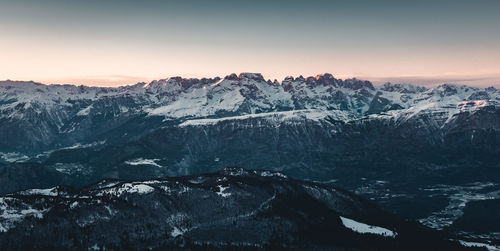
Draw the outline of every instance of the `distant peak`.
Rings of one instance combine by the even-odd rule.
[[[316,75],[315,79],[317,80],[324,79],[334,79],[334,76],[332,74],[328,73],[323,73],[325,74],[320,74]]]
[[[175,77],[170,77],[168,81],[169,82],[179,82],[183,81],[183,78],[180,76],[173,76]]]
[[[254,73],[244,72],[237,75],[234,73],[231,74],[224,77],[225,80],[235,80],[250,79],[258,81],[266,81],[263,77],[261,73]]]
[[[214,83],[220,80],[220,78],[219,77],[211,78],[200,78],[202,79],[194,78],[185,78],[178,76],[174,76],[176,77],[171,77],[167,79],[154,80],[148,84],[143,86],[146,88],[151,87],[157,87],[175,85],[179,85],[183,87],[184,88],[189,88],[193,86],[204,85],[209,85]]]
[[[251,79],[259,81],[265,81],[262,75],[263,74],[257,73],[253,73],[243,72],[245,73],[240,73],[238,76],[239,79],[243,79],[245,78],[247,79]]]
[[[4,81],[0,81],[0,86],[30,86],[34,85],[39,86],[45,85],[44,84],[32,81],[27,81],[9,80],[9,79]]]
[[[231,74],[224,77],[225,80],[238,80],[238,76],[234,73]]]

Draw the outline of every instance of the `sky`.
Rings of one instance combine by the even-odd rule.
[[[109,86],[129,84],[174,76],[193,77],[212,77],[244,72],[261,72],[265,78],[282,80],[286,76],[311,76],[327,72],[341,78],[355,77],[381,83],[388,81],[432,85],[448,82],[486,87],[493,86],[500,87],[500,0],[409,1],[373,0],[330,1],[314,0],[303,1],[287,0],[266,1],[188,0],[173,1],[89,0],[83,1],[63,0],[0,0],[0,79],[29,80],[46,83],[66,83]]]

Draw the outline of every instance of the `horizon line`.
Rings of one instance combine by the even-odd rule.
[[[198,74],[194,74],[174,75],[166,77],[147,77],[123,75],[116,74],[110,75],[96,75],[69,77],[42,79],[36,80],[32,79],[28,80],[14,79],[8,78],[0,81],[27,82],[33,82],[48,85],[68,85],[98,87],[113,87],[128,86],[143,83],[149,83],[153,81],[169,79],[179,77],[186,79],[219,78],[223,79],[228,76],[235,74],[238,76],[244,73],[261,74],[265,81],[277,81],[281,83],[288,77],[298,78],[302,77],[306,79],[311,77],[315,77],[327,74],[331,74],[334,78],[342,80],[353,79],[368,81],[375,85],[382,85],[386,83],[397,84],[409,84],[417,86],[430,87],[446,84],[452,84],[472,86],[484,88],[491,87],[500,88],[500,76],[490,75],[477,76],[471,75],[451,75],[419,76],[415,75],[399,76],[388,76],[384,77],[376,76],[356,76],[353,74],[339,74],[323,73],[314,75],[298,74],[298,76],[290,75],[283,77],[279,80],[275,77],[273,78],[257,72],[242,72],[238,74],[234,73],[227,74],[223,77],[219,76],[202,76]],[[483,82],[490,80],[487,84]]]

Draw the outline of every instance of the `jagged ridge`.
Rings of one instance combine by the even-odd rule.
[[[313,77],[287,77],[281,82],[266,80],[259,73],[242,73],[219,78],[188,79],[176,77],[128,86],[113,88],[61,85],[46,85],[30,82],[0,81],[0,133],[6,140],[0,144],[0,152],[38,153],[59,147],[70,146],[77,143],[88,143],[105,140],[97,135],[104,135],[121,126],[139,122],[134,120],[155,120],[155,117],[180,123],[189,119],[230,117],[253,114],[299,110],[318,111],[324,112],[323,118],[335,113],[341,121],[358,119],[371,114],[379,114],[403,122],[416,114],[431,113],[438,117],[437,121],[442,126],[455,115],[464,111],[474,111],[491,107],[497,107],[500,101],[500,92],[494,88],[479,88],[446,84],[429,89],[412,85],[390,84],[375,87],[368,81],[353,79],[342,80],[334,78],[331,74],[324,74]],[[157,122],[142,129],[146,130],[162,125]],[[21,146],[16,141],[25,142]]]

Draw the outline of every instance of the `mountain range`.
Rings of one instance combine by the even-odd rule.
[[[212,123],[216,121],[193,119],[245,119],[244,115],[263,117],[282,117],[287,120],[296,117],[316,121],[329,117],[344,122],[357,121],[364,118],[379,120],[390,120],[399,125],[427,114],[434,116],[436,127],[451,130],[459,115],[464,113],[489,112],[494,114],[500,100],[500,91],[492,87],[485,89],[447,84],[429,89],[412,85],[392,84],[373,86],[370,82],[353,79],[342,80],[326,74],[305,78],[286,77],[281,83],[264,80],[261,74],[243,73],[237,76],[233,74],[224,78],[202,79],[185,79],[177,77],[128,86],[113,88],[66,85],[45,85],[32,82],[22,82],[8,81],[0,82],[0,117],[2,124],[0,133],[5,139],[0,146],[2,152],[19,153],[28,155],[84,142],[93,142],[97,140],[107,140],[106,135],[124,126],[142,124],[141,131],[171,124],[188,125],[192,123]],[[493,120],[486,127],[498,126]],[[155,125],[147,125],[146,121],[151,121]],[[141,117],[141,122],[132,121]]]
[[[420,222],[432,228],[450,231],[466,238],[498,245],[500,229],[495,225],[484,230],[476,225],[500,218],[494,211],[483,212],[481,203],[500,204],[500,89],[447,84],[430,88],[405,84],[374,85],[370,82],[356,79],[338,79],[327,73],[311,77],[287,77],[282,82],[266,80],[259,73],[242,73],[219,78],[188,79],[177,77],[115,88],[66,85],[46,85],[33,82],[6,81],[0,82],[0,180],[0,195],[28,189],[48,189],[55,186],[69,186],[79,189],[105,179],[117,179],[129,181],[215,172],[227,166],[235,166],[281,172],[291,178],[342,187],[374,202],[391,213]]]

